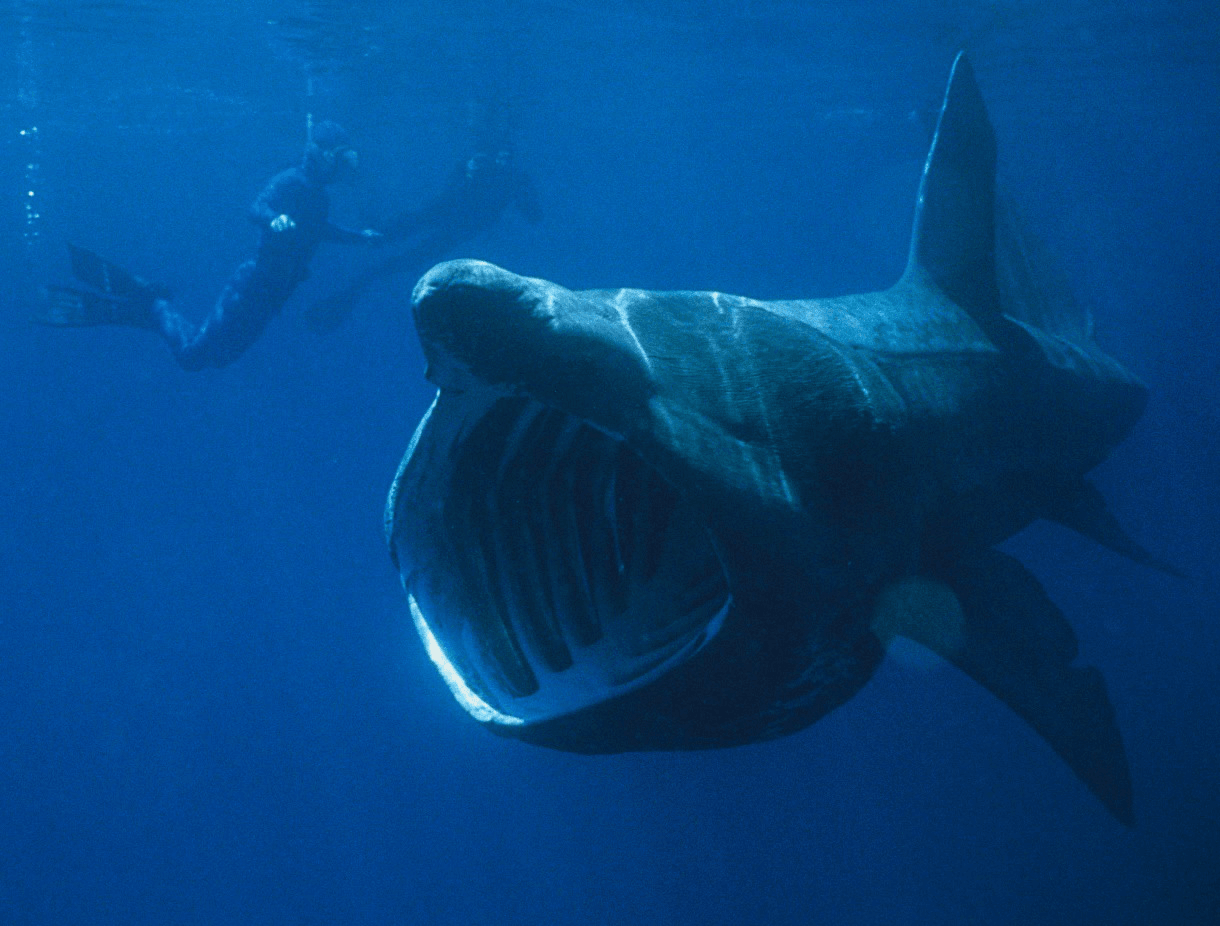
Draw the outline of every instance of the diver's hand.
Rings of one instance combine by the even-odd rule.
[[[290,230],[296,227],[295,221],[289,216],[285,214],[280,214],[273,219],[270,224],[270,230],[274,232],[279,233]]]
[[[382,245],[386,243],[386,236],[381,232],[371,229],[364,229],[360,233],[364,243],[376,246]]]

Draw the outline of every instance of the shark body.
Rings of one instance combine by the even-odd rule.
[[[854,695],[871,676],[895,634],[913,638],[968,673],[1031,723],[1118,819],[1131,822],[1131,785],[1121,737],[1100,672],[1075,665],[1076,639],[1067,621],[1021,564],[993,547],[1040,517],[1060,521],[1145,564],[1160,565],[1122,532],[1085,476],[1126,436],[1146,405],[1145,387],[1096,346],[1081,313],[1015,300],[996,283],[994,134],[968,61],[957,57],[921,182],[908,268],[900,281],[886,291],[819,300],[763,301],[711,292],[574,291],[477,261],[454,261],[434,267],[414,289],[413,312],[437,396],[410,443],[387,503],[386,531],[418,631],[450,688],[470,714],[496,732],[554,748],[590,753],[723,747],[759,741],[799,731]]]

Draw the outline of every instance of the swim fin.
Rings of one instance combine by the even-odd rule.
[[[68,243],[68,247],[73,274],[80,282],[106,296],[122,298],[151,294],[155,297],[170,300],[173,296],[167,288],[134,275],[116,264],[87,249]]]
[[[133,295],[144,288],[139,280],[122,268],[102,258],[94,252],[69,243],[68,246],[73,274],[81,282],[103,294],[116,297],[124,297]]]
[[[32,322],[53,327],[86,327],[108,325],[126,326],[156,331],[159,326],[152,299],[143,289],[135,298],[118,298],[76,288],[53,285],[45,288],[45,301],[43,307],[33,315]]]

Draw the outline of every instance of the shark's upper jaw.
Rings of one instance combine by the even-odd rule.
[[[430,654],[458,701],[477,719],[508,726],[541,722],[599,704],[647,684],[688,660],[719,632],[732,603],[725,572],[702,517],[680,492],[620,439],[578,417],[498,384],[488,385],[445,349],[429,357],[442,390],[418,430],[396,480],[388,511],[390,543],[407,591],[414,622]]]
[[[529,282],[491,265],[473,261],[461,261],[438,265],[417,284],[413,299],[414,322],[428,365],[427,377],[442,389],[458,392],[484,384],[507,385],[522,375],[520,369],[521,349],[529,350],[531,338],[545,321],[534,321],[533,303],[523,297],[528,294],[516,282]]]
[[[598,306],[553,283],[519,276],[482,261],[462,260],[437,265],[418,282],[413,295],[414,322],[428,366],[428,379],[451,394],[486,386],[506,394],[525,395],[591,423],[602,430],[622,437],[643,419],[652,387],[647,360],[619,317],[598,311]]]

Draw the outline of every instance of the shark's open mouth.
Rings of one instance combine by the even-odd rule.
[[[507,724],[534,723],[580,710],[644,685],[690,658],[718,632],[732,603],[724,570],[700,515],[682,495],[628,445],[567,414],[529,399],[475,390],[454,394],[442,390],[418,429],[396,479],[387,510],[389,538],[421,637],[455,696],[476,719]]]

